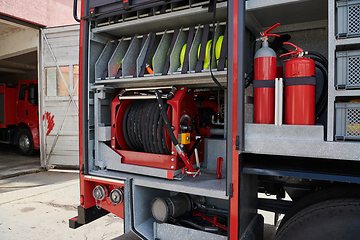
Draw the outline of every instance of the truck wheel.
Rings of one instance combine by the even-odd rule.
[[[359,239],[360,219],[360,199],[352,199],[338,199],[325,201],[306,208],[296,214],[288,221],[285,224],[277,233],[276,240],[305,240],[336,240],[340,239],[353,240]]]
[[[28,156],[32,155],[34,148],[33,140],[31,134],[31,133],[28,129],[24,129],[22,130],[21,130],[18,136],[18,149],[22,155],[27,156]]]
[[[289,220],[297,213],[306,208],[314,204],[325,201],[333,199],[346,198],[356,198],[360,199],[360,187],[356,186],[337,186],[333,187],[329,187],[311,193],[296,202],[294,206],[290,208],[281,221],[277,231],[279,231],[285,224]]]

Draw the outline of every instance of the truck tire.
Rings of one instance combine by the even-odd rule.
[[[326,201],[312,205],[295,214],[277,233],[276,240],[324,240],[322,239],[331,240],[345,239],[348,240],[355,240],[359,239],[360,219],[360,199],[350,198],[338,199]]]
[[[281,221],[278,227],[278,232],[283,227],[288,220],[292,218],[295,214],[304,209],[314,204],[328,200],[334,199],[345,198],[356,198],[360,199],[360,186],[331,186],[311,193],[297,201],[289,210],[285,215]]]
[[[32,136],[30,131],[28,130],[30,129],[21,129],[18,136],[18,149],[22,155],[27,156],[33,155],[32,154],[34,150],[34,145]]]

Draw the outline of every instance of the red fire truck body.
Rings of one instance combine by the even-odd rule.
[[[81,20],[74,16],[80,23],[80,75],[79,79],[80,131],[80,204],[77,217],[70,219],[70,227],[76,228],[110,212],[124,219],[125,236],[144,239],[263,239],[264,220],[259,210],[273,212],[277,228],[276,239],[356,239],[360,221],[359,161],[360,119],[360,83],[357,78],[359,71],[359,33],[354,30],[359,22],[346,13],[359,4],[355,1],[316,0],[308,1],[265,1],[259,0],[237,1],[203,1],[83,0],[81,4]],[[277,66],[275,79],[254,79],[254,57],[274,57],[276,52]],[[254,123],[254,98],[265,99],[273,96],[253,96],[266,92],[274,93],[270,115],[272,124]],[[285,122],[286,109],[307,113],[306,95],[313,95],[315,85],[315,102],[311,101],[311,113],[316,115],[307,123]],[[269,76],[265,65],[255,67],[263,76]],[[296,100],[287,89],[306,89],[296,92]],[[261,39],[266,48],[256,55]],[[305,69],[297,65],[304,62],[312,62]],[[256,114],[262,115],[264,106],[258,106]],[[294,64],[288,70],[283,61]],[[292,107],[285,106],[290,102],[297,102]],[[346,22],[355,28],[343,27]]]
[[[9,85],[3,84],[0,85],[0,130],[0,141],[4,143],[17,144],[20,152],[24,155],[31,155],[34,150],[40,150],[39,131],[38,100],[38,80],[23,80],[18,83],[17,87]]]

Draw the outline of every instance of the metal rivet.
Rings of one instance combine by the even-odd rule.
[[[171,169],[174,169],[174,166],[171,166]]]
[[[173,156],[174,152],[174,151],[172,151],[171,153]]]
[[[113,149],[115,146],[112,146]]]
[[[112,137],[112,139],[115,139],[115,137]]]
[[[172,158],[171,161],[174,161],[174,158]]]

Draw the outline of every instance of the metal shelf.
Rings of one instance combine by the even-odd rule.
[[[185,10],[169,13],[163,13],[165,14],[139,19],[133,20],[126,22],[116,23],[104,26],[98,27],[92,29],[92,33],[103,33],[112,35],[118,37],[126,37],[133,36],[137,34],[145,34],[151,32],[157,32],[166,30],[177,29],[184,27],[193,26],[197,25],[202,24],[212,23],[213,19],[213,13],[208,13],[208,8],[202,7],[197,7]],[[227,21],[227,2],[217,3],[216,16],[218,21]]]
[[[360,90],[337,90],[334,95],[337,97],[338,97],[345,96],[343,97],[350,96],[359,96],[360,99]]]
[[[161,86],[178,85],[195,87],[199,87],[203,86],[210,87],[217,86],[213,81],[210,72],[204,72],[200,73],[178,74],[160,76],[148,76],[136,78],[111,79],[107,80],[96,80],[95,85],[106,84],[107,86],[118,87],[142,87]],[[213,74],[222,85],[225,86],[227,85],[227,71],[220,71],[218,72],[214,71]]]
[[[319,22],[321,27],[325,27],[324,22],[328,18],[327,9],[327,0],[313,0],[309,1],[303,0],[250,0],[246,2],[246,26],[257,36],[259,32],[279,22],[283,25],[279,27],[273,32],[279,32],[286,31],[286,25],[291,25],[299,29],[319,28]],[[295,8],[297,12],[293,12]],[[306,24],[303,26],[299,25]]]
[[[349,45],[360,45],[360,38],[348,38],[344,39],[337,39],[335,40],[335,44],[336,46]]]

